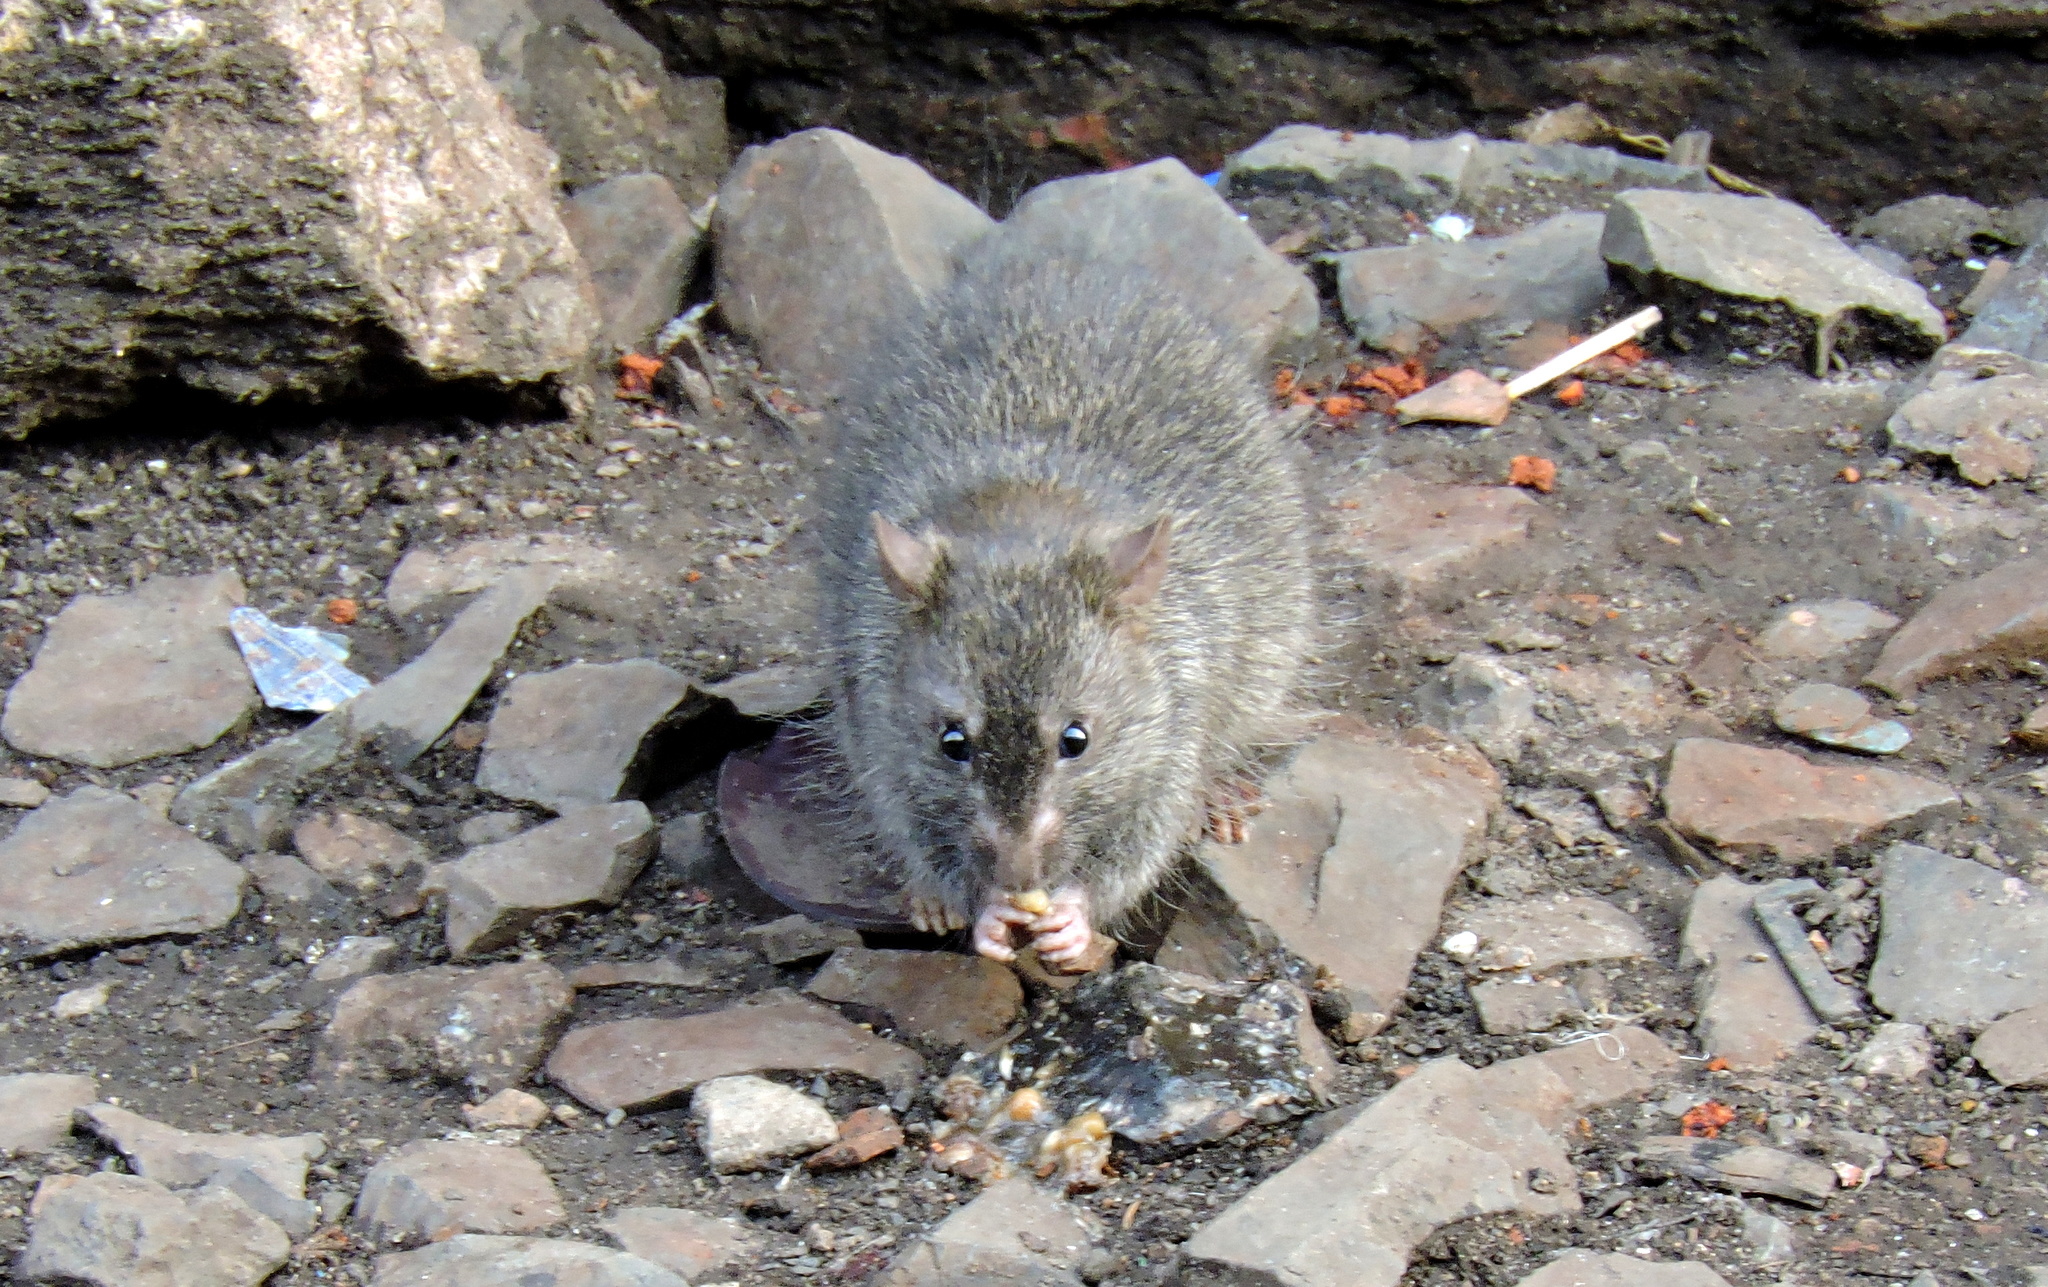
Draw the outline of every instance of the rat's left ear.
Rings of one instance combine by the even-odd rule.
[[[1172,522],[1171,516],[1163,516],[1152,523],[1129,533],[1112,544],[1106,555],[1112,574],[1120,585],[1116,602],[1125,607],[1138,607],[1150,602],[1156,595],[1166,572]]]

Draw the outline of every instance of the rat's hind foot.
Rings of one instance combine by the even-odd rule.
[[[1231,845],[1243,844],[1248,838],[1250,829],[1249,819],[1265,809],[1267,802],[1257,785],[1248,779],[1237,779],[1215,785],[1205,798],[1206,816],[1203,835],[1222,844]]]

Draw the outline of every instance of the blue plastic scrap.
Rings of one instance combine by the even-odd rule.
[[[238,607],[230,612],[229,626],[265,704],[278,709],[328,713],[372,686],[370,681],[341,665],[348,657],[351,642],[344,636],[307,627],[282,627],[254,608]]]

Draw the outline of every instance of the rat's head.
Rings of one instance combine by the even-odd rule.
[[[891,698],[905,744],[895,749],[934,863],[981,894],[1085,883],[1091,861],[1116,860],[1090,844],[1176,752],[1169,692],[1146,637],[1148,617],[1167,571],[1171,521],[1165,518],[1104,540],[1079,539],[1057,530],[1006,529],[1000,536],[949,537],[930,530],[914,536],[878,514],[872,519],[881,573],[905,615]]]

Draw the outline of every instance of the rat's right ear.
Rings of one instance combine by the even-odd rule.
[[[939,554],[935,544],[913,537],[877,511],[871,514],[881,571],[891,590],[900,597],[921,602],[928,597]]]

